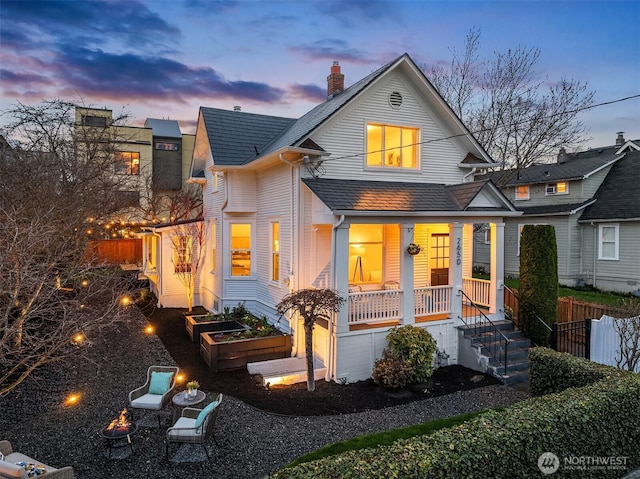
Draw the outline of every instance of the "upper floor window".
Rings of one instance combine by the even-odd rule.
[[[415,128],[394,126],[377,124],[367,124],[367,166],[374,167],[405,168],[416,168],[418,164],[419,129]]]
[[[530,188],[527,184],[523,186],[516,186],[515,191],[515,200],[528,200],[530,197]]]
[[[179,151],[179,144],[177,143],[163,142],[156,142],[154,146],[155,150],[175,151]]]
[[[140,167],[140,152],[116,152],[115,157],[115,170],[116,174],[127,175],[138,175]]]
[[[230,242],[231,250],[231,276],[251,276],[251,224],[237,223],[230,224],[230,234],[231,238]]]
[[[279,232],[280,234],[279,222],[272,222],[271,225],[271,281],[278,282],[279,280],[280,265],[279,263],[280,249]]]
[[[555,183],[551,183],[546,185],[546,195],[568,194],[568,186],[567,182],[559,182]]]
[[[107,125],[107,117],[103,116],[81,115],[81,125],[83,126],[96,127],[100,127],[105,128]]]
[[[599,225],[599,230],[598,259],[605,260],[618,260],[619,236],[619,227],[616,223],[615,225]]]

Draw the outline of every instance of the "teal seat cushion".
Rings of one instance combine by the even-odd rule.
[[[166,372],[152,371],[149,388],[149,394],[164,395],[169,389],[174,372]]]
[[[218,401],[214,401],[208,405],[201,411],[196,419],[195,426],[195,428],[199,428],[203,423],[207,415],[212,411],[219,405]]]

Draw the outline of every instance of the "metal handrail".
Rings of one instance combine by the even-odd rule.
[[[541,318],[540,318],[535,311],[533,313],[535,318],[543,325],[546,327],[549,332],[552,332],[552,328]],[[518,303],[520,303],[520,299],[517,293],[506,285],[503,285],[506,290],[508,291],[517,299]]]
[[[487,324],[490,325],[492,334],[497,334],[502,337],[502,340],[504,344],[504,360],[503,364],[504,368],[504,373],[506,376],[508,363],[508,346],[511,341],[482,311],[471,299],[471,298],[463,292],[465,291],[459,290],[462,295],[484,320],[478,324],[477,320],[473,325],[469,325],[462,316],[459,316],[463,323],[468,327],[473,329],[471,333],[486,350],[499,362],[501,362],[496,350],[494,351],[483,343],[483,341],[477,338],[481,338],[478,329],[487,327]]]

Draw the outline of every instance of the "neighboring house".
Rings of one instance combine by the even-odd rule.
[[[492,182],[471,182],[474,171],[496,166],[406,53],[343,91],[344,78],[336,61],[328,78],[328,99],[300,118],[294,119],[201,107],[199,114],[190,180],[202,184],[205,204],[203,226],[208,232],[202,268],[197,280],[195,303],[215,312],[242,303],[257,316],[264,316],[294,336],[293,355],[304,356],[304,332],[299,318],[278,318],[274,306],[289,292],[310,287],[335,289],[348,301],[329,322],[319,321],[314,328],[314,354],[327,367],[325,379],[350,382],[369,378],[376,360],[382,353],[390,326],[414,325],[428,329],[453,364],[458,358],[458,326],[462,324],[463,290],[487,307],[489,316],[503,319],[503,227],[505,218],[520,214]],[[175,277],[181,266],[173,244],[174,226],[165,225],[149,229],[144,242],[145,271],[162,307],[185,307],[185,291]],[[491,233],[491,281],[471,279],[473,224],[489,224]],[[412,255],[407,250],[412,242],[420,246],[420,253]]]
[[[128,222],[153,219],[143,217],[142,213],[147,207],[154,195],[170,195],[182,189],[188,178],[195,138],[193,134],[182,134],[177,121],[150,118],[145,121],[144,127],[113,125],[113,110],[82,107],[76,107],[76,128],[105,129],[109,133],[103,136],[113,143],[111,150],[114,157],[114,174],[120,177],[119,203],[123,209],[118,216]],[[171,219],[168,211],[159,211],[156,220],[165,223]]]
[[[511,170],[496,172],[475,177],[481,181],[491,178],[524,214],[519,218],[505,219],[505,274],[519,276],[519,244],[522,227],[526,224],[548,224],[554,226],[558,251],[558,267],[559,283],[570,286],[591,285],[599,289],[623,292],[632,292],[640,290],[640,176],[640,141],[626,141],[620,132],[615,145],[569,154],[562,148],[556,163],[535,165],[518,171]],[[484,266],[488,248],[480,231],[476,236],[475,265]]]

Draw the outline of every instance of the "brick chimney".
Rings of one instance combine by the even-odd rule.
[[[567,155],[566,150],[563,146],[562,149],[561,147],[557,156],[557,162],[558,164],[565,163],[567,160]]]
[[[341,74],[339,63],[338,61],[334,61],[331,70],[330,74],[327,78],[327,95],[329,99],[336,95],[344,90],[344,76],[345,75]]]
[[[615,145],[617,146],[621,146],[625,144],[626,141],[623,135],[624,132],[617,132],[617,137]]]

